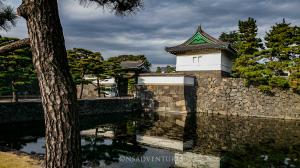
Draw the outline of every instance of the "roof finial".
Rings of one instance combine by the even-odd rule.
[[[202,31],[201,23],[198,27],[197,31],[199,32],[203,32]]]

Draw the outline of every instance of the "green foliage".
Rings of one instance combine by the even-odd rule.
[[[105,6],[111,8],[114,12],[115,10],[116,15],[124,15],[129,14],[133,12],[138,9],[140,9],[143,5],[143,1],[141,0],[125,0],[127,1],[121,0],[122,1],[118,0],[117,1],[115,0],[81,0],[79,1],[83,4],[89,4],[92,2],[97,4],[100,6]]]
[[[227,42],[231,44],[233,47],[233,48],[237,48],[238,43],[239,39],[239,33],[236,31],[232,31],[228,33],[223,32],[220,36],[219,39],[223,41],[223,42]]]
[[[255,20],[252,18],[247,18],[249,19],[245,21],[241,21],[241,19],[238,24],[239,28],[239,41],[238,39],[239,44],[237,46],[239,56],[240,55],[251,55],[263,48],[262,40],[259,38],[257,38],[257,33],[258,29],[256,24],[256,20]]]
[[[99,81],[100,79],[104,79],[106,78],[104,61],[102,56],[100,52],[93,52],[85,49],[79,48],[75,48],[67,51],[69,64],[71,73],[73,80],[76,85],[81,84],[81,89],[80,93],[82,93],[84,83],[85,84],[93,84],[91,79],[87,79],[87,74],[91,77],[96,77],[97,81],[97,85],[95,85],[98,91],[98,96],[100,96],[100,92],[101,88]],[[82,96],[82,94],[80,94],[80,99]]]
[[[258,86],[263,91],[275,87],[285,89],[290,87],[297,91],[300,85],[299,75],[300,71],[300,49],[299,45],[300,41],[300,28],[297,26],[292,26],[284,20],[282,23],[278,23],[273,26],[270,31],[266,33],[265,42],[265,46],[268,48],[264,48],[261,39],[257,38],[257,29],[256,22],[252,17],[245,21],[239,21],[239,32],[234,31],[229,33],[223,33],[220,37],[221,40],[233,43],[238,52],[233,67],[233,76],[247,79],[246,80],[246,85],[251,85]],[[290,74],[289,77],[282,77],[288,75],[286,74]]]
[[[298,89],[300,86],[300,75],[299,77],[300,69],[300,59],[299,57],[300,53],[300,49],[299,45],[300,41],[300,28],[297,26],[293,26],[292,27],[290,23],[286,23],[284,19],[282,23],[276,23],[272,28],[267,34],[265,38],[267,49],[265,53],[266,57],[271,61],[267,63],[268,68],[272,69],[277,76],[281,75],[285,72],[289,72],[290,74],[289,78],[284,80],[276,81],[276,86],[283,87],[289,86],[298,93]],[[272,82],[272,83],[274,87],[274,80]],[[288,81],[288,85],[286,84]]]
[[[292,27],[290,23],[286,23],[284,19],[282,23],[276,23],[269,32],[268,31],[265,38],[266,42],[266,45],[268,49],[269,58],[272,60],[280,60],[278,61],[290,60],[296,57],[296,54],[300,54],[299,51],[299,46],[293,44],[299,43],[300,41],[299,27],[293,26]]]
[[[128,80],[128,91],[133,94],[133,92],[134,92],[136,88],[135,89],[136,82],[134,78],[132,78]]]
[[[119,93],[122,86],[120,85],[124,85],[122,83],[122,79],[127,72],[125,70],[124,71],[120,65],[122,61],[143,61],[145,69],[149,71],[151,66],[151,64],[144,55],[119,55],[121,56],[111,57],[106,61],[105,69],[106,73],[106,74],[110,76],[115,78],[118,87]],[[135,89],[135,80],[133,79],[129,79],[127,85],[128,83],[128,88],[130,92],[133,92]]]
[[[238,54],[237,52],[237,57],[234,63],[233,68],[233,75],[237,77],[247,78],[249,84],[254,84],[258,85],[263,84],[265,83],[264,78],[269,76],[270,71],[265,71],[264,69],[264,65],[260,64],[257,62],[260,56],[259,55],[259,50],[263,48],[262,46],[261,39],[257,38],[257,28],[256,21],[252,18],[248,18],[248,20],[244,21],[239,21],[239,33],[234,35],[236,41],[235,46],[237,48]]]
[[[3,54],[0,55],[0,94],[6,94],[14,92],[28,91],[26,88],[31,85],[36,79],[32,62],[32,57],[30,49],[30,46],[15,50],[12,52],[7,53]],[[13,38],[2,37],[1,39],[0,37],[0,46],[3,46],[18,40],[19,39]]]
[[[267,85],[259,85],[258,88],[261,92],[266,93],[270,93],[272,89],[272,87]]]
[[[269,79],[269,85],[273,87],[278,87],[284,89],[285,89],[290,87],[289,82],[286,78],[275,76]]]
[[[13,8],[12,8],[8,6],[5,6],[0,8],[0,28],[2,28],[2,29],[7,31],[10,27],[10,25],[15,25],[15,20],[17,16],[16,15],[13,11]],[[3,5],[1,1],[0,2],[1,7]]]
[[[67,51],[70,69],[75,84],[82,84],[80,85],[89,84],[93,84],[92,80],[84,78],[87,76],[96,77],[97,81],[97,84],[94,84],[98,91],[98,95],[100,95],[100,90],[104,89],[100,84],[100,80],[109,78],[114,77],[117,83],[119,79],[123,77],[127,72],[122,69],[120,65],[122,61],[137,61],[142,60],[145,66],[149,71],[151,64],[144,55],[136,55],[138,56],[130,55],[123,55],[109,58],[108,60],[104,60],[100,53],[101,52],[93,52],[85,49],[79,48],[75,48]],[[134,87],[135,81],[129,80],[129,90],[133,91]]]
[[[68,55],[68,59],[71,73],[75,84],[87,84],[91,82],[91,81],[84,79],[84,76],[87,75],[93,74],[97,75],[99,74],[100,75],[103,69],[101,64],[103,60],[102,56],[101,56],[100,52],[93,52],[85,49],[79,48],[75,48],[67,51]]]
[[[166,73],[171,73],[176,71],[175,67],[173,67],[169,65],[166,67]]]
[[[168,73],[172,73],[176,71],[176,68],[172,66],[168,65],[165,67],[163,67],[164,71],[163,69],[162,71],[162,67],[158,67],[157,66],[156,73],[163,73],[161,72]]]
[[[144,63],[145,68],[149,71],[151,66],[151,64],[144,55],[119,55],[121,56],[111,57],[106,61],[106,72],[109,76],[116,77],[114,78],[122,77],[126,72],[123,70],[122,69],[120,65],[122,61],[143,61]]]
[[[157,67],[156,72],[157,73],[161,73],[162,72],[161,67]]]

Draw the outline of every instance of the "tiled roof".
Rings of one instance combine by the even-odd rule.
[[[210,49],[227,50],[233,53],[237,52],[231,47],[230,43],[224,42],[213,37],[206,33],[202,30],[201,26],[199,26],[195,34],[189,39],[183,43],[179,45],[172,47],[166,47],[165,50],[170,53],[175,55],[179,53],[190,51],[200,51]]]
[[[144,64],[144,62],[140,60],[138,61],[122,61],[120,65],[121,65],[122,69],[137,69],[141,68]]]

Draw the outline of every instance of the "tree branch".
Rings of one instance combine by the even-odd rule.
[[[17,49],[31,45],[30,44],[30,40],[29,38],[25,38],[25,39],[20,40],[9,44],[4,46],[0,47],[0,54],[1,54],[5,53],[10,52]]]
[[[118,15],[124,15],[132,13],[134,13],[134,11],[142,7],[143,7],[143,0],[80,0],[80,3],[84,5],[87,5],[91,3],[95,3],[99,5],[100,6],[105,6],[112,9]]]

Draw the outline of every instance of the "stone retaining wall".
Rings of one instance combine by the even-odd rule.
[[[206,77],[201,73],[195,74],[195,86],[187,85],[151,85],[151,84],[140,86],[139,91],[139,98],[141,98],[143,107],[147,110],[161,112],[178,112],[185,113],[189,112],[208,113],[229,115],[250,116],[289,119],[300,119],[300,95],[288,90],[273,89],[271,94],[262,93],[257,87],[246,87],[243,79],[237,78],[218,78]],[[168,76],[168,73],[163,75]]]
[[[128,98],[106,98],[108,99],[85,100],[79,100],[79,109],[80,115],[88,115],[103,114],[114,113],[133,112],[141,110],[140,101],[136,99]],[[17,103],[0,103],[0,124],[16,122],[23,122],[43,120],[43,112],[41,102],[21,102]]]
[[[193,111],[195,106],[193,95],[195,94],[194,86],[178,85],[144,85],[138,87],[138,93],[139,91],[138,97],[141,99],[142,105],[146,111],[167,112],[176,112],[185,113]]]
[[[89,99],[98,98],[98,96],[97,87],[92,84],[87,84],[83,86],[82,97],[84,99]],[[77,95],[78,99],[80,97],[81,85],[77,85],[76,87],[77,91]]]
[[[300,119],[300,95],[296,94],[289,90],[282,90],[276,89],[272,90],[272,95],[263,93],[258,89],[254,87],[246,87],[242,79],[234,78],[203,78],[197,77],[197,112],[204,113],[215,113],[228,115],[251,116],[274,118],[293,119]]]

